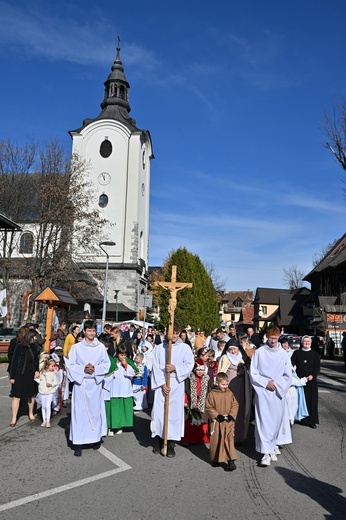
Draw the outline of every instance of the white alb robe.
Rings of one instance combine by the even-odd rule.
[[[285,396],[291,384],[292,374],[290,358],[280,344],[272,348],[266,344],[256,350],[252,358],[250,369],[250,374],[251,382],[255,391],[255,443],[256,451],[265,454],[272,454],[280,438],[280,431],[282,437],[285,436],[286,440],[285,444],[292,441],[286,435],[291,436],[288,419],[287,406]],[[266,388],[267,385],[272,379],[277,387],[277,391],[272,391]]]
[[[169,408],[168,429],[168,439],[173,440],[180,441],[184,434],[184,381],[191,374],[194,364],[194,357],[190,347],[179,338],[172,346],[172,353],[171,362],[175,367],[175,372],[171,373],[170,380]],[[164,411],[165,395],[161,387],[166,381],[166,373],[165,368],[167,361],[168,345],[164,343],[155,347],[153,357],[153,364],[151,376],[151,386],[154,393],[154,401],[151,419],[151,427],[152,437],[158,436],[163,438],[164,420]]]
[[[125,398],[133,396],[132,379],[136,374],[136,373],[131,365],[127,364],[127,368],[126,371],[121,362],[117,362],[117,369],[112,375],[112,380],[110,392],[110,398]]]
[[[69,353],[69,358],[64,358],[69,380],[74,382],[72,394],[70,434],[69,437],[73,444],[78,445],[96,443],[100,441],[101,437],[107,435],[107,427],[103,393],[102,392],[102,382],[110,366],[110,361],[105,347],[96,337],[91,345],[84,340],[73,345]],[[84,372],[84,368],[89,363],[93,364],[95,368],[95,372],[91,375]]]

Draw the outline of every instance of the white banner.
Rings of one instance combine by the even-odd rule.
[[[4,289],[0,291],[0,317],[6,317],[7,313],[7,296],[6,289]]]

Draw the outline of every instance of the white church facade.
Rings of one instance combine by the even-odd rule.
[[[94,286],[77,299],[80,307],[91,312],[92,318],[101,318],[102,299],[104,292],[106,268],[108,262],[107,307],[106,319],[113,322],[125,317],[139,318],[143,309],[143,297],[146,292],[148,280],[149,232],[150,165],[153,154],[150,132],[136,127],[136,122],[130,115],[129,91],[130,86],[125,76],[118,45],[115,61],[106,80],[100,115],[93,119],[85,119],[81,127],[69,132],[72,139],[72,154],[76,154],[87,166],[87,176],[91,186],[90,210],[98,210],[101,219],[105,222],[100,233],[90,229],[90,248],[72,250],[73,261],[85,274],[84,285]],[[29,299],[35,297],[31,292],[31,285],[29,279],[15,277],[10,282],[15,289],[11,297],[9,325],[16,326],[29,318],[27,311]],[[15,244],[12,256],[14,260],[34,259],[35,243],[35,221],[19,222],[21,230],[15,234]]]
[[[130,86],[126,78],[118,46],[116,57],[105,85],[104,98],[101,104],[101,113],[94,119],[86,119],[80,128],[69,132],[72,138],[72,151],[87,162],[94,195],[93,205],[97,208],[102,219],[106,221],[100,237],[96,237],[95,243],[109,242],[115,244],[102,246],[109,256],[107,301],[112,304],[108,307],[113,309],[116,301],[119,308],[126,307],[136,312],[137,319],[140,308],[141,296],[146,292],[149,246],[149,207],[150,185],[150,162],[153,157],[151,137],[148,131],[137,128],[135,120],[130,117],[129,90]],[[106,262],[106,255],[100,247],[96,246],[96,251],[91,255],[77,255],[82,264],[98,281],[100,292],[103,293]]]

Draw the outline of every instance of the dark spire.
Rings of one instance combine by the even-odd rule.
[[[101,104],[101,108],[104,109],[108,106],[112,106],[117,105],[124,108],[129,113],[131,110],[129,102],[129,92],[130,86],[124,74],[124,68],[120,56],[120,39],[118,35],[117,55],[111,69],[111,72],[104,84],[105,88],[104,98]]]

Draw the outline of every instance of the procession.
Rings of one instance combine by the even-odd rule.
[[[51,417],[59,414],[71,397],[71,422],[68,428],[70,445],[76,457],[80,457],[84,447],[100,448],[104,437],[118,435],[133,428],[135,413],[143,410],[151,412],[150,430],[153,441],[153,453],[174,458],[176,442],[185,445],[203,443],[209,451],[212,465],[223,465],[226,472],[235,470],[237,457],[235,444],[247,442],[249,422],[254,422],[256,450],[260,455],[259,465],[265,467],[276,461],[285,445],[292,443],[291,428],[296,422],[316,429],[319,422],[317,380],[320,369],[320,357],[311,347],[311,338],[303,335],[300,349],[293,352],[277,327],[268,328],[263,344],[256,348],[248,335],[242,335],[241,342],[232,338],[222,329],[214,329],[199,349],[194,348],[196,335],[176,325],[162,337],[151,326],[147,332],[129,328],[121,334],[119,328],[106,324],[103,332],[97,339],[95,322],[85,319],[82,332],[77,333],[76,325],[66,337],[63,347],[54,342],[50,351],[38,354],[36,341],[38,334],[33,328],[24,327],[11,347],[8,370],[11,385],[12,413],[10,427],[16,427],[20,399],[27,399],[30,423],[35,421],[34,410],[35,397],[41,407],[36,410],[42,427],[51,428]],[[231,323],[229,334],[236,329]]]
[[[2,79],[0,91],[0,520],[290,520],[302,517],[317,520],[344,520],[346,516],[345,460],[346,456],[346,123],[346,106],[342,43],[345,39],[346,1],[334,0],[332,9],[326,0],[279,2],[274,0],[234,2],[130,2],[101,4],[90,0],[53,2],[0,0]]]

